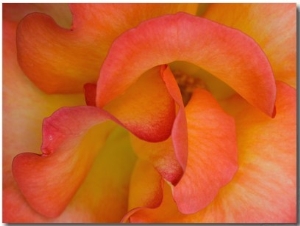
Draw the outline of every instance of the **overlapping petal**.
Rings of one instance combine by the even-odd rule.
[[[115,127],[111,122],[104,122],[112,117],[105,112],[93,107],[77,107],[73,108],[63,108],[44,121],[44,131],[43,138],[42,155],[30,153],[22,153],[15,157],[13,164],[13,174],[22,193],[32,208],[40,214],[52,218],[63,214],[54,221],[67,220],[69,215],[78,214],[75,218],[71,217],[74,222],[96,221],[105,222],[115,222],[120,221],[127,209],[127,202],[129,177],[135,158],[131,151],[129,137],[124,132],[110,133]],[[114,162],[123,168],[114,169],[113,164]],[[103,204],[106,199],[113,203],[109,205]],[[97,214],[101,212],[108,212],[105,215]],[[120,157],[115,157],[117,152]],[[82,211],[85,207],[88,211]],[[125,163],[121,163],[124,159]],[[110,193],[113,191],[117,193]]]
[[[98,4],[73,4],[70,6],[73,17],[73,24],[70,30],[58,26],[51,17],[40,13],[29,14],[19,23],[17,41],[19,62],[26,75],[42,90],[49,93],[61,93],[80,92],[85,83],[96,83],[101,65],[113,41],[121,34],[125,31],[136,26],[142,21],[165,14],[181,11],[192,13],[196,13],[197,9],[197,4]]]
[[[14,158],[13,167],[13,174],[21,191],[29,203],[37,212],[48,217],[57,217],[66,207],[83,181],[89,170],[98,152],[104,144],[110,130],[106,127],[88,130],[90,128],[107,120],[109,116],[92,107],[76,107],[70,110],[68,108],[58,111],[51,118],[44,120],[42,155],[30,153],[24,153],[20,154]]]
[[[211,4],[208,8],[203,16],[209,19],[219,22],[223,24],[240,30],[244,32],[255,40],[266,54],[271,65],[276,79],[285,82],[294,87],[296,86],[296,8],[296,4],[292,3],[288,4],[276,3],[271,4]]]
[[[171,71],[169,67],[164,65],[160,67],[160,76],[165,84],[164,85],[167,89],[174,102],[176,103],[177,113],[176,117],[173,123],[172,130],[168,139],[160,142],[153,143],[142,140],[135,136],[131,136],[132,145],[135,152],[139,158],[145,160],[153,166],[160,174],[163,178],[171,183],[171,184],[176,185],[180,179],[186,166],[188,145],[187,144],[187,129],[185,113],[181,95],[177,84]]]
[[[20,211],[13,211],[11,216],[9,222],[34,222],[38,223],[45,222],[51,223],[66,222],[71,223],[100,222],[104,223],[113,222],[119,222],[127,211],[128,193],[131,171],[135,161],[135,157],[130,147],[128,132],[116,127],[107,138],[105,144],[95,158],[90,170],[82,184],[61,215],[56,218],[47,218],[40,215],[31,209],[21,195],[17,196],[16,194],[6,197],[7,202],[9,202],[13,210],[20,209]],[[96,127],[92,131],[96,133]],[[62,204],[58,201],[57,205]],[[76,171],[72,173],[77,174]],[[91,166],[85,166],[88,168]],[[68,186],[72,186],[70,183]],[[34,175],[29,176],[34,177]]]
[[[249,37],[238,31],[210,21],[190,15],[182,13],[174,15],[169,15],[147,21],[141,24],[136,28],[125,33],[114,42],[106,59],[101,69],[100,75],[97,86],[97,95],[96,102],[97,106],[102,107],[122,93],[143,73],[147,70],[155,66],[169,63],[175,61],[187,61],[203,68],[232,87],[249,102],[260,109],[268,115],[272,116],[274,111],[275,93],[275,84],[271,68],[266,57],[257,44]],[[118,78],[122,75],[122,79]]]
[[[183,174],[183,170],[177,159],[175,155],[172,137],[171,137],[165,141],[156,143],[152,143],[141,140],[134,136],[131,136],[132,147],[139,158],[145,160],[149,163],[149,161],[162,176],[166,180],[170,182],[175,185],[179,181]]]
[[[136,163],[134,170],[131,177],[130,191],[128,199],[129,200],[128,205],[129,212],[123,217],[122,222],[128,222],[131,215],[142,210],[149,208],[155,208],[159,207],[162,201],[163,197],[163,181],[161,176],[153,166],[152,164],[146,161],[139,159]]]
[[[22,192],[32,207],[43,215],[50,217],[57,217],[67,206],[81,185],[88,172],[94,158],[103,144],[106,137],[109,132],[106,128],[102,128],[104,134],[101,135],[101,131],[95,131],[97,137],[85,134],[87,129],[108,119],[112,120],[127,128],[134,133],[135,128],[139,128],[142,134],[148,134],[150,141],[152,136],[157,136],[157,132],[153,132],[149,131],[149,124],[144,116],[150,113],[152,118],[160,118],[167,113],[166,119],[159,122],[159,126],[164,129],[169,128],[165,136],[170,136],[171,130],[175,115],[175,107],[173,99],[170,97],[161,74],[164,70],[165,66],[152,69],[147,73],[122,96],[107,106],[108,110],[114,113],[114,116],[106,112],[95,107],[78,107],[71,109],[61,109],[44,122],[44,132],[42,149],[43,153],[42,156],[26,153],[16,157],[14,163],[14,175],[19,186]],[[135,108],[137,113],[143,112],[141,120],[136,121],[136,127],[130,127],[124,119],[125,114],[118,114],[118,110],[122,113]],[[158,98],[161,103],[157,109],[152,110],[154,103]],[[134,117],[128,112],[128,119],[137,120],[139,117]],[[36,180],[36,177],[42,177],[42,175],[49,175],[42,180]],[[143,108],[145,94],[149,100]],[[57,170],[53,173],[51,165],[56,165]],[[144,91],[145,84],[150,87],[150,91]],[[43,206],[44,201],[50,204],[46,206]],[[55,182],[54,178],[61,178],[59,181]],[[76,174],[69,174],[76,169]],[[34,186],[28,186],[28,184],[34,184]],[[91,150],[85,152],[86,148]],[[73,186],[66,186],[71,183]],[[163,110],[158,110],[161,106]],[[116,119],[120,116],[121,120]],[[47,184],[46,190],[44,184]],[[89,131],[86,133],[94,133]],[[87,141],[83,141],[86,137]],[[34,172],[38,169],[38,173]]]
[[[192,98],[186,107],[186,112],[188,131],[188,158],[187,167],[182,178],[173,190],[174,199],[178,206],[179,210],[183,213],[188,214],[196,212],[204,208],[215,198],[218,193],[220,188],[230,182],[238,168],[237,159],[237,145],[234,119],[226,114],[214,99],[211,94],[204,90],[194,90]]]
[[[127,211],[130,179],[136,158],[132,150],[128,134],[128,132],[122,128],[116,127],[105,141],[105,145],[98,154],[93,164],[89,173],[86,177],[83,183],[70,203],[60,217],[57,219],[52,220],[52,222],[65,222],[84,223],[88,222],[109,223],[116,223],[120,222],[122,218]]]
[[[15,36],[18,19],[26,12],[43,10],[44,7],[23,5],[16,10],[15,6],[11,7],[11,4],[4,4],[3,7],[3,95],[3,220],[6,222],[20,222],[35,218],[40,219],[38,215],[28,207],[27,203],[23,199],[17,187],[11,172],[11,167],[14,156],[27,150],[34,152],[38,152],[41,144],[41,128],[42,120],[58,108],[65,106],[81,105],[85,102],[82,94],[60,96],[62,95],[57,95],[49,96],[44,94],[31,83],[21,70],[17,62]],[[16,217],[15,209],[20,208],[19,217]],[[9,17],[11,10],[14,12],[13,18]],[[50,12],[54,17],[54,13]]]
[[[34,12],[44,13],[52,17],[59,26],[65,27],[67,28],[71,26],[72,18],[72,16],[68,6],[68,4],[62,3],[56,4],[58,3],[4,3],[3,6],[3,17],[5,21],[9,21],[13,22],[17,24],[18,23],[27,15]]]
[[[142,160],[137,161],[137,162],[131,178],[130,190],[128,208],[132,209],[136,207],[142,207],[153,208],[158,207],[161,203],[163,195],[162,192],[162,181],[161,177],[158,173],[153,167],[152,165]]]
[[[170,135],[175,117],[175,104],[166,87],[161,75],[162,71],[161,66],[159,66],[151,69],[146,72],[133,84],[123,93],[117,98],[104,107],[104,109],[113,115],[127,128],[140,138],[148,141],[155,142],[167,139]]]
[[[41,123],[44,117],[50,115],[53,111],[62,106],[68,106],[81,105],[85,102],[82,94],[72,95],[58,95],[48,96],[36,88],[26,77],[20,68],[17,61],[16,54],[16,45],[15,41],[17,22],[10,18],[5,17],[6,14],[11,15],[7,11],[11,4],[4,4],[3,13],[4,13],[3,30],[3,106],[4,110],[3,114],[4,120],[3,120],[5,131],[4,136],[8,139],[16,138],[14,141],[11,140],[7,142],[7,145],[16,145],[15,150],[6,151],[7,153],[11,152],[12,155],[22,151],[22,147],[32,145],[37,148],[40,144],[39,140],[41,136],[40,131]],[[31,9],[26,8],[26,12]],[[30,134],[35,134],[35,136],[30,136]],[[6,144],[6,139],[3,140]],[[17,130],[13,128],[20,128]]]
[[[294,89],[282,83],[278,83],[277,88],[278,92],[276,106],[278,110],[275,118],[271,119],[247,104],[241,97],[237,96],[231,99],[231,103],[227,104],[227,111],[234,115],[237,120],[237,135],[239,151],[239,169],[233,179],[229,184],[222,188],[216,198],[204,209],[195,214],[185,215],[179,212],[173,199],[170,187],[166,185],[164,187],[164,198],[162,204],[159,208],[152,210],[142,210],[135,213],[130,218],[131,222],[184,222],[188,223],[203,222],[219,223],[223,222],[256,223],[292,223],[296,221],[296,121],[296,94]],[[238,105],[242,106],[237,112],[235,108]]]
[[[4,221],[14,222],[115,222],[119,221],[148,222],[296,222],[295,101],[295,90],[282,83],[277,84],[277,116],[272,120],[263,113],[275,117],[274,106],[276,89],[272,72],[273,69],[276,78],[295,86],[295,23],[294,4],[286,5],[281,9],[279,4],[257,6],[243,5],[243,11],[248,20],[243,31],[253,36],[259,45],[239,31],[183,13],[165,16],[147,21],[120,36],[114,44],[102,68],[96,87],[95,82],[107,51],[116,37],[144,20],[183,9],[195,13],[196,5],[170,4],[124,4],[116,10],[115,4],[75,4],[70,7],[74,16],[71,30],[58,27],[52,19],[42,14],[33,14],[24,19],[19,28],[18,38],[19,60],[27,76],[44,91],[52,93],[72,93],[85,90],[86,104],[94,107],[63,108],[44,121],[42,154],[24,153],[15,157],[13,170],[19,189],[13,179],[9,167],[15,154],[26,151],[37,152],[40,136],[30,136],[40,131],[35,123],[60,106],[82,104],[83,95],[67,95],[62,101],[60,95],[48,96],[36,89],[21,73],[15,60],[6,63],[4,83],[8,85],[4,93],[4,106],[8,113],[4,115],[4,129],[10,131],[4,135],[5,156],[4,167]],[[236,118],[237,132],[233,119],[222,111],[210,94],[204,90],[196,90],[185,111],[178,87],[169,68],[163,65],[174,61],[183,62],[188,61],[220,79],[240,94],[229,99],[219,98],[221,104],[229,114]],[[4,27],[5,41],[11,47],[3,49],[5,58],[13,59],[15,45],[9,37],[14,37],[15,22],[21,14],[6,21]],[[224,20],[226,25],[239,29],[242,23],[236,9],[236,3],[226,9],[231,16]],[[259,25],[257,21],[251,21],[252,13],[267,15],[266,21],[270,26],[266,33],[258,34],[253,28]],[[222,16],[214,16],[219,9],[219,5],[213,5],[205,16],[219,21]],[[272,20],[277,17],[286,35],[283,39],[277,38],[281,34]],[[67,27],[70,17],[56,15],[61,25]],[[131,146],[140,159],[136,164],[129,184],[129,179],[135,159]],[[237,163],[236,131],[240,153],[238,157],[240,167],[236,175]],[[131,140],[127,131],[106,120],[112,120],[131,132]],[[272,69],[260,46],[270,56]],[[24,117],[20,119],[15,107],[27,109],[19,111]],[[18,131],[12,130],[11,124],[23,127]],[[216,93],[233,95],[230,88],[225,92]],[[277,48],[287,43],[287,49]],[[20,205],[21,212],[13,214]],[[11,15],[11,8],[3,14]],[[19,75],[9,77],[10,72]],[[25,102],[23,96],[31,97]],[[20,138],[15,143],[12,137]],[[283,50],[282,56],[276,49]],[[28,105],[34,105],[28,112]],[[23,131],[28,128],[30,133]],[[41,41],[39,35],[45,38]]]
[[[174,155],[178,149],[176,142],[184,142],[184,136],[182,141],[177,137],[173,135],[177,128],[173,128],[172,135],[167,141],[153,144],[142,141],[132,137],[134,150],[141,159],[145,159],[153,165],[165,180],[170,181],[173,185],[173,197],[182,213],[191,213],[196,212],[206,207],[215,197],[218,193],[220,188],[224,186],[231,180],[237,169],[237,146],[234,120],[224,112],[214,99],[211,94],[204,90],[196,90],[194,95],[188,104],[185,110],[187,121],[187,128],[186,133],[188,141],[188,145],[184,151],[188,158],[186,167],[181,169]],[[170,88],[171,81],[168,77],[170,72],[166,67],[165,80]],[[133,209],[127,214],[130,215],[139,210]],[[148,199],[158,199],[149,195]],[[182,176],[182,169],[184,169],[184,173]]]

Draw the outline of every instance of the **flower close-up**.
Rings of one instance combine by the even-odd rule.
[[[293,223],[297,222],[296,99],[296,4],[289,3],[239,4],[154,3],[26,4],[4,3],[3,8],[3,200],[2,206],[3,222],[8,223]]]

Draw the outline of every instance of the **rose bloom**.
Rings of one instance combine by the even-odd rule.
[[[154,222],[182,223],[194,222],[217,223],[291,223],[296,221],[296,4],[45,4],[3,4],[3,221],[8,223],[19,222],[71,222],[75,223],[98,222]]]

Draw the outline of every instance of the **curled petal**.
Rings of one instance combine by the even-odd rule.
[[[145,73],[130,87],[124,93],[104,107],[104,109],[113,115],[128,129],[141,139],[153,142],[161,141],[167,139],[170,135],[175,117],[175,106],[174,101],[170,95],[161,76],[162,70],[160,66],[158,66],[149,70]]]
[[[127,211],[128,195],[128,190],[132,168],[135,160],[135,156],[130,147],[128,132],[123,129],[114,126],[113,130],[107,137],[105,144],[101,149],[95,158],[90,170],[74,196],[70,201],[64,211],[57,218],[51,218],[45,217],[32,210],[24,199],[22,194],[10,189],[6,189],[6,194],[3,201],[6,202],[6,207],[10,207],[14,209],[20,209],[20,211],[6,211],[6,218],[11,219],[7,222],[18,222],[39,223],[43,222],[52,223],[98,223],[119,222]],[[60,169],[59,163],[57,162],[50,168],[55,169]],[[56,181],[64,176],[60,175],[53,179]],[[60,200],[56,200],[57,206],[61,205]],[[77,153],[70,157],[73,161]],[[69,188],[76,184],[68,184]],[[64,192],[70,191],[65,187]],[[71,173],[76,174],[77,170]],[[35,178],[35,175],[28,175]],[[103,124],[100,129],[104,129]],[[41,183],[45,182],[42,179]],[[8,217],[8,214],[13,215]],[[92,135],[90,133],[85,135]],[[101,135],[99,132],[97,135]],[[91,166],[85,166],[88,168]]]
[[[266,57],[257,44],[249,37],[238,31],[213,22],[208,20],[183,13],[179,13],[174,15],[169,15],[149,20],[141,24],[136,28],[129,31],[120,36],[113,44],[105,61],[101,70],[97,86],[97,93],[96,102],[97,106],[103,107],[123,92],[133,83],[147,70],[155,66],[169,63],[175,61],[187,61],[196,65],[206,70],[226,83],[234,89],[250,103],[257,107],[268,115],[273,116],[276,89],[272,71],[268,61]]]
[[[81,185],[89,170],[97,153],[104,143],[109,131],[107,128],[103,128],[104,124],[96,125],[110,119],[125,127],[129,127],[105,111],[94,107],[77,107],[75,108],[64,108],[58,111],[52,116],[44,121],[43,133],[42,156],[36,154],[28,153],[20,154],[14,159],[13,168],[13,174],[22,193],[28,202],[36,211],[45,216],[50,217],[56,217],[62,213]],[[166,95],[168,101],[160,95],[160,98],[166,106],[161,107],[172,109],[166,112],[172,114],[167,117],[171,126],[175,114],[174,103],[168,93],[160,74],[157,74],[156,79],[151,78],[149,85],[153,84],[157,88],[161,87]],[[131,90],[123,96],[135,97],[135,94],[141,94],[134,89],[133,96]],[[141,131],[147,134],[149,126],[146,123]],[[138,91],[146,86],[136,85]],[[113,112],[113,101],[112,105],[107,107]],[[159,67],[154,70],[160,72],[162,68]],[[135,103],[129,98],[127,103]],[[52,165],[56,166],[55,171],[53,171]],[[161,111],[160,118],[165,111]],[[76,174],[71,173],[76,170]],[[55,179],[60,177],[60,181]],[[47,201],[47,206],[43,205]],[[139,104],[135,107],[141,107]]]
[[[207,91],[201,90],[196,90],[192,98],[186,108],[188,143],[188,154],[187,165],[181,178],[182,173],[178,169],[178,163],[171,160],[175,158],[171,154],[178,149],[175,142],[181,142],[179,136],[174,136],[174,128],[171,138],[165,142],[154,144],[150,144],[138,140],[134,140],[133,146],[138,156],[150,162],[158,171],[162,177],[173,184],[173,197],[180,211],[185,214],[194,213],[206,207],[217,195],[220,189],[228,183],[233,177],[237,169],[237,147],[234,120],[223,111],[211,95]],[[129,214],[133,215],[140,210],[133,210]],[[165,73],[166,81],[169,73]],[[185,152],[187,155],[187,148]]]
[[[31,13],[36,12],[44,13],[54,18],[54,19],[60,26],[65,27],[70,27],[71,25],[72,16],[68,6],[68,4],[60,3],[59,4],[53,3],[4,3],[3,6],[3,16],[4,20],[13,22],[17,23],[21,21],[25,16]]]
[[[172,132],[171,137],[172,135],[172,139],[174,151],[178,161],[182,168],[182,169],[186,169],[187,157],[188,153],[187,152],[188,149],[187,126],[186,116],[183,102],[178,85],[169,67],[163,67],[162,65],[161,70],[162,70],[162,74],[161,75],[165,83],[168,90],[168,91],[174,100],[178,107],[178,109],[176,117],[173,125]]]
[[[42,215],[53,218],[59,216],[66,208],[78,190],[82,185],[90,170],[100,149],[102,150],[112,126],[110,122],[104,122],[107,120],[112,120],[125,127],[120,121],[103,110],[93,107],[85,107],[63,108],[44,121],[43,130],[43,134],[42,155],[27,153],[20,154],[15,157],[13,164],[13,174],[20,190],[32,208]],[[112,217],[111,214],[106,216]],[[43,204],[47,201],[47,205]],[[66,214],[70,213],[67,210]]]
[[[186,166],[187,152],[187,128],[184,107],[180,91],[172,73],[169,67],[165,66],[158,67],[160,70],[160,75],[164,83],[161,87],[166,87],[166,88],[170,95],[173,99],[177,106],[177,114],[172,127],[171,136],[167,140],[160,142],[155,143],[144,141],[136,137],[132,136],[131,137],[133,148],[138,157],[151,163],[164,179],[170,182],[174,185],[178,183]],[[147,82],[147,86],[151,91],[151,86],[148,85],[154,83],[150,80],[154,80],[158,79],[151,74],[151,79]],[[157,84],[153,88],[157,93],[160,88]],[[169,101],[165,101],[160,104],[165,105]],[[163,95],[160,95],[159,99],[163,99]]]
[[[34,84],[47,93],[68,93],[81,92],[84,84],[96,82],[103,61],[114,39],[127,30],[138,25],[142,21],[168,13],[174,13],[179,11],[183,11],[193,13],[197,12],[197,4],[71,4],[70,8],[73,15],[72,29],[64,29],[58,26],[52,18],[44,14],[38,13],[31,14],[25,17],[19,24],[17,36],[18,58],[22,69]]]
[[[183,170],[186,166],[187,156],[187,126],[185,113],[182,99],[179,88],[169,67],[165,66],[161,66],[161,76],[166,85],[167,89],[177,105],[177,113],[172,130],[171,137],[166,141],[155,143],[151,143],[143,141],[131,136],[133,147],[140,160],[132,177],[131,190],[132,188],[129,204],[129,211],[123,218],[122,222],[131,221],[138,222],[144,222],[146,219],[139,219],[136,221],[131,216],[144,210],[156,208],[160,205],[163,198],[162,195],[162,182],[160,178],[162,178],[176,185],[181,177]],[[143,189],[139,188],[143,185]]]
[[[133,168],[135,164],[136,157],[131,148],[128,131],[123,128],[116,126],[106,139],[105,144],[98,153],[87,176],[71,201],[63,213],[56,219],[52,219],[51,222],[86,223],[115,223],[119,222],[127,211],[130,180]]]
[[[162,178],[152,165],[146,161],[138,160],[135,167],[131,177],[129,200],[128,207],[130,211],[123,217],[122,222],[128,221],[131,215],[141,210],[145,209],[149,209],[157,208],[161,203],[163,198],[163,194],[162,185],[163,185]]]
[[[43,119],[62,106],[68,106],[81,105],[84,103],[82,94],[64,95],[54,95],[50,96],[45,94],[35,87],[32,84],[24,74],[17,63],[15,35],[18,20],[25,14],[31,11],[43,9],[39,4],[33,6],[25,4],[16,5],[14,4],[3,4],[3,87],[3,221],[8,223],[27,222],[35,222],[45,220],[30,208],[22,196],[16,184],[11,171],[13,158],[19,153],[30,150],[37,153],[40,148],[41,142],[41,124]]]
[[[175,155],[173,143],[171,138],[167,139],[166,141],[154,143],[147,142],[139,139],[133,136],[131,136],[132,145],[135,152],[140,159],[146,160],[151,163],[164,179],[170,182],[174,185],[178,183],[183,173],[183,170],[178,161]]]
[[[251,37],[257,42],[268,57],[276,80],[282,81],[294,87],[296,86],[296,20],[297,8],[295,3],[288,4],[276,3],[272,4],[211,4],[203,16],[205,17],[233,28],[239,29]]]
[[[154,208],[159,206],[162,200],[162,196],[161,177],[155,169],[148,163],[142,160],[138,160],[136,164],[135,168],[131,177],[130,191],[129,196],[129,201],[128,205],[129,209],[136,207],[141,207]]]
[[[187,215],[179,212],[173,199],[171,189],[166,185],[164,189],[164,198],[160,208],[136,211],[130,218],[132,222],[140,222],[197,223],[201,222],[212,223],[296,223],[296,193],[297,189],[296,176],[296,95],[295,89],[279,82],[277,86],[278,93],[276,102],[277,114],[275,118],[271,119],[247,104],[244,99],[238,96],[233,98],[228,102],[227,111],[235,115],[237,122],[237,135],[239,151],[239,169],[230,183],[223,187],[213,201],[204,209],[196,213]],[[237,104],[242,106],[237,112],[236,108]]]
[[[75,107],[70,110],[65,108],[57,112],[51,117],[44,121],[43,136],[42,155],[30,153],[23,153],[16,156],[13,162],[13,174],[21,191],[30,205],[39,213],[48,217],[56,217],[63,211],[70,201],[83,181],[89,170],[99,150],[103,145],[107,137],[110,130],[110,125],[101,125],[88,130],[91,127],[107,120],[109,116],[95,108],[89,107]]]
[[[182,178],[173,190],[174,199],[178,206],[179,210],[183,213],[188,214],[196,212],[204,208],[215,198],[218,193],[220,188],[224,186],[230,181],[237,170],[237,149],[235,125],[233,118],[227,115],[220,107],[208,91],[200,90],[196,90],[186,108],[188,135],[188,156],[187,167]]]

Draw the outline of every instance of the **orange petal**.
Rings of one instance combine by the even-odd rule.
[[[3,6],[3,16],[4,20],[17,23],[21,20],[28,14],[35,12],[39,12],[44,13],[51,16],[60,26],[65,27],[70,27],[71,25],[72,20],[72,16],[68,6],[68,4],[61,3],[57,4],[53,3],[4,3]]]
[[[202,222],[209,223],[296,223],[296,217],[296,127],[296,93],[294,89],[282,83],[277,83],[277,88],[278,92],[276,104],[277,110],[277,114],[275,118],[271,119],[247,104],[243,99],[237,96],[232,99],[229,108],[232,108],[237,120],[237,133],[239,152],[239,169],[230,183],[221,189],[216,198],[204,209],[194,214],[186,215],[179,212],[172,197],[171,189],[165,186],[164,193],[164,198],[160,207],[152,210],[142,210],[133,214],[131,218],[131,222],[139,222],[198,223]],[[241,105],[240,112],[234,112],[237,105]]]
[[[90,107],[76,107],[74,108],[63,108],[44,121],[43,128],[43,136],[42,155],[30,153],[23,153],[16,156],[13,162],[13,174],[20,189],[29,204],[39,213],[48,217],[57,217],[66,207],[83,181],[89,170],[99,150],[103,145],[110,130],[110,126],[104,124],[93,128],[89,130],[87,129],[106,120],[110,117],[105,113],[96,108]]]
[[[177,219],[181,217],[183,220],[185,216],[189,216],[183,214],[179,212],[175,202],[174,201],[172,194],[171,188],[165,181],[162,185],[163,191],[162,190],[163,196],[163,198],[161,204],[158,208],[148,209],[137,209],[136,211],[132,211],[132,212],[129,217],[129,221],[132,223],[181,223],[185,222]],[[195,221],[192,223],[200,223],[196,221]]]
[[[38,214],[28,206],[22,195],[17,193],[12,189],[6,189],[6,196],[3,197],[3,201],[7,203],[4,207],[11,208],[5,211],[6,215],[5,222],[15,223],[19,222],[26,223],[39,223],[43,222],[52,223],[98,223],[119,222],[127,211],[128,193],[131,171],[134,164],[135,157],[130,147],[128,132],[116,127],[106,140],[105,145],[98,154],[93,163],[91,169],[73,198],[61,215],[56,218],[46,218]]]
[[[35,222],[32,218],[41,219],[34,211],[29,208],[26,202],[20,194],[12,175],[11,168],[13,158],[18,154],[27,150],[34,151],[40,150],[41,140],[41,128],[42,120],[57,109],[63,106],[71,106],[84,104],[84,100],[83,95],[54,95],[50,96],[45,94],[35,87],[31,83],[21,70],[17,62],[15,36],[15,32],[17,25],[15,21],[10,21],[5,17],[3,23],[3,114],[3,221],[8,222]],[[4,5],[3,10],[6,12],[7,5]],[[17,212],[19,217],[16,217]]]
[[[183,170],[178,161],[175,155],[172,139],[170,138],[162,142],[152,143],[141,140],[131,135],[131,140],[133,148],[139,159],[143,159],[152,164],[152,165],[161,175],[164,179],[170,182],[174,185],[177,184],[183,173]]]
[[[171,136],[174,150],[177,160],[183,169],[187,168],[186,167],[187,159],[188,152],[187,154],[188,147],[187,128],[186,114],[185,113],[184,106],[181,94],[177,83],[169,67],[165,67],[161,67],[162,72],[161,76],[165,83],[168,90],[168,91],[174,100],[178,107],[178,111],[175,119],[173,125],[172,132]]]
[[[182,176],[182,169],[185,169],[187,156],[187,129],[185,112],[181,94],[175,79],[169,67],[165,66],[161,66],[161,75],[171,96],[179,107],[172,131],[171,137],[166,141],[155,143],[151,143],[140,140],[132,136],[131,137],[133,147],[140,160],[136,167],[136,170],[132,177],[130,203],[134,203],[129,206],[129,211],[123,218],[122,222],[126,222],[133,215],[149,208],[156,208],[161,202],[162,196],[161,177],[175,185]],[[146,197],[141,197],[144,193]],[[147,176],[144,172],[148,172]]]
[[[173,190],[174,197],[179,209],[182,213],[188,214],[196,212],[207,206],[215,197],[218,193],[220,188],[227,184],[231,180],[237,169],[237,149],[235,127],[234,120],[223,111],[218,104],[208,92],[204,90],[196,90],[193,95],[186,108],[188,131],[188,158],[187,167],[182,178]]]
[[[153,208],[157,208],[161,204],[163,196],[162,185],[162,179],[158,172],[154,169],[152,165],[142,160],[138,160],[135,167],[131,177],[130,189],[129,198],[128,208],[130,211],[126,214],[122,220],[122,222],[126,222],[130,217],[133,214],[144,209]]]
[[[173,189],[173,197],[180,211],[186,214],[199,211],[205,207],[215,198],[218,193],[220,188],[227,184],[231,180],[237,169],[237,152],[235,128],[233,119],[220,109],[217,103],[207,91],[201,90],[196,90],[192,98],[186,108],[188,131],[188,145],[189,143],[187,167],[181,179]],[[169,145],[169,140],[163,143],[155,144],[142,144],[137,141],[134,144],[135,151],[138,151],[138,155],[151,162],[165,179],[169,179],[165,175],[166,171],[169,173],[176,169],[168,157],[173,152],[168,150],[173,146]],[[160,161],[164,162],[167,166],[165,170],[159,165]],[[166,154],[165,159],[155,152]],[[128,213],[134,215],[142,209]],[[136,222],[143,222],[143,217]]]
[[[159,66],[144,73],[127,91],[103,108],[113,115],[127,128],[134,134],[140,138],[148,141],[155,142],[167,139],[170,135],[175,117],[175,107],[174,102],[167,89],[164,82],[161,77],[161,67]]]
[[[162,87],[166,87],[171,97],[172,97],[179,108],[176,117],[174,121],[172,130],[171,135],[167,140],[160,142],[147,142],[140,139],[134,136],[131,136],[132,145],[135,152],[139,158],[150,162],[161,175],[164,179],[170,182],[174,185],[177,184],[182,175],[183,171],[186,167],[187,151],[187,129],[184,108],[180,91],[172,73],[169,67],[165,66],[159,67],[160,69],[161,77],[165,84],[162,84]],[[151,78],[147,83],[147,88],[156,92],[160,89],[160,86],[156,84],[152,89],[150,84],[153,84],[153,80],[158,79],[151,74]],[[162,99],[164,96],[160,95],[159,99]],[[149,104],[149,100],[145,102]],[[165,103],[161,103],[161,105],[165,105]],[[140,86],[144,88],[146,86]],[[153,98],[154,100],[157,98]]]
[[[162,200],[162,196],[161,177],[155,169],[147,162],[142,160],[138,160],[136,164],[135,168],[131,177],[130,189],[129,198],[128,209],[132,209],[136,207],[141,207],[154,208],[159,206]]]
[[[126,90],[130,85],[136,81],[139,76],[147,70],[155,66],[169,63],[173,61],[187,61],[203,68],[226,83],[233,88],[250,103],[257,107],[268,115],[273,116],[276,88],[271,68],[266,57],[257,44],[249,37],[238,31],[210,21],[205,19],[183,13],[179,13],[175,15],[169,15],[149,20],[141,24],[135,29],[130,30],[122,35],[114,42],[104,63],[101,69],[100,75],[97,86],[97,95],[96,100],[97,106],[103,107],[108,103]]]
[[[266,54],[267,55],[273,70],[276,80],[284,81],[294,87],[296,86],[296,15],[297,9],[295,3],[287,4],[275,4],[211,4],[203,16],[207,18],[240,30],[244,32],[255,40]]]
[[[123,129],[115,128],[107,138],[104,146],[98,154],[93,163],[91,169],[73,198],[61,215],[56,218],[45,218],[35,213],[28,207],[22,196],[11,195],[10,197],[6,197],[7,202],[14,202],[10,204],[15,207],[14,210],[21,208],[22,211],[12,211],[12,216],[10,222],[37,222],[39,223],[44,222],[53,223],[57,222],[72,223],[98,223],[119,222],[127,211],[128,193],[131,171],[135,161],[135,157],[130,147],[128,132]]]
[[[165,14],[173,13],[181,11],[196,13],[197,9],[197,4],[74,4],[70,5],[73,16],[73,24],[70,30],[64,29],[58,26],[51,17],[38,13],[31,14],[25,17],[18,26],[18,37],[17,41],[19,62],[26,75],[42,90],[49,93],[58,93],[81,92],[84,84],[96,82],[102,63],[114,39],[127,30],[136,26],[142,21]]]
[[[65,210],[57,219],[54,219],[55,222],[94,223],[116,223],[120,222],[122,218],[127,211],[128,205],[128,200],[130,185],[130,179],[136,158],[131,148],[129,137],[129,133],[124,129],[117,126],[106,139],[104,147],[100,151],[94,161],[91,169],[78,191]]]

